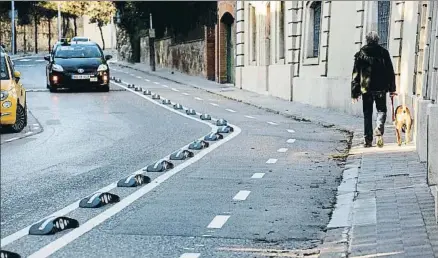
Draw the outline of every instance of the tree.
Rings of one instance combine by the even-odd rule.
[[[90,1],[89,4],[88,13],[90,16],[90,23],[96,23],[99,28],[101,35],[103,45],[102,47],[104,51],[105,49],[105,43],[103,35],[102,27],[108,24],[111,20],[115,13],[115,8],[113,3],[109,1]]]
[[[62,2],[61,6],[63,11],[70,14],[73,18],[74,24],[74,35],[77,36],[77,17],[81,17],[85,15],[85,13],[87,13],[90,3],[91,2],[83,1],[64,1],[66,2]]]

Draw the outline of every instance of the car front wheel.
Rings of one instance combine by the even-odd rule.
[[[26,127],[27,123],[27,112],[26,108],[21,105],[22,104],[17,104],[16,116],[16,120],[15,124],[10,127],[11,131],[15,133],[19,133],[20,132]]]

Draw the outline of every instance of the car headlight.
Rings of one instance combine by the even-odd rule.
[[[54,71],[63,72],[63,67],[59,65],[55,64],[52,66],[52,70]]]
[[[98,72],[103,71],[104,71],[108,70],[108,66],[104,64],[103,64],[99,65],[99,66],[97,70]]]
[[[8,97],[9,93],[6,91],[2,90],[0,94],[0,100],[2,101],[6,99]]]
[[[5,108],[10,108],[12,105],[11,101],[6,101],[4,102],[3,102],[2,106]]]

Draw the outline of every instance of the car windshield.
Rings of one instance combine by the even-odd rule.
[[[6,64],[6,60],[5,56],[1,56],[0,63],[0,78],[1,80],[5,80],[9,79],[9,72]]]
[[[88,41],[88,39],[86,38],[75,38],[71,41]]]
[[[55,58],[99,58],[102,56],[101,52],[97,46],[93,45],[74,45],[70,46],[59,46],[56,50],[55,54]]]

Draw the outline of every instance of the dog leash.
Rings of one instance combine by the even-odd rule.
[[[395,117],[394,104],[394,96],[391,96],[391,100],[392,114],[392,121],[394,122],[395,121]]]

